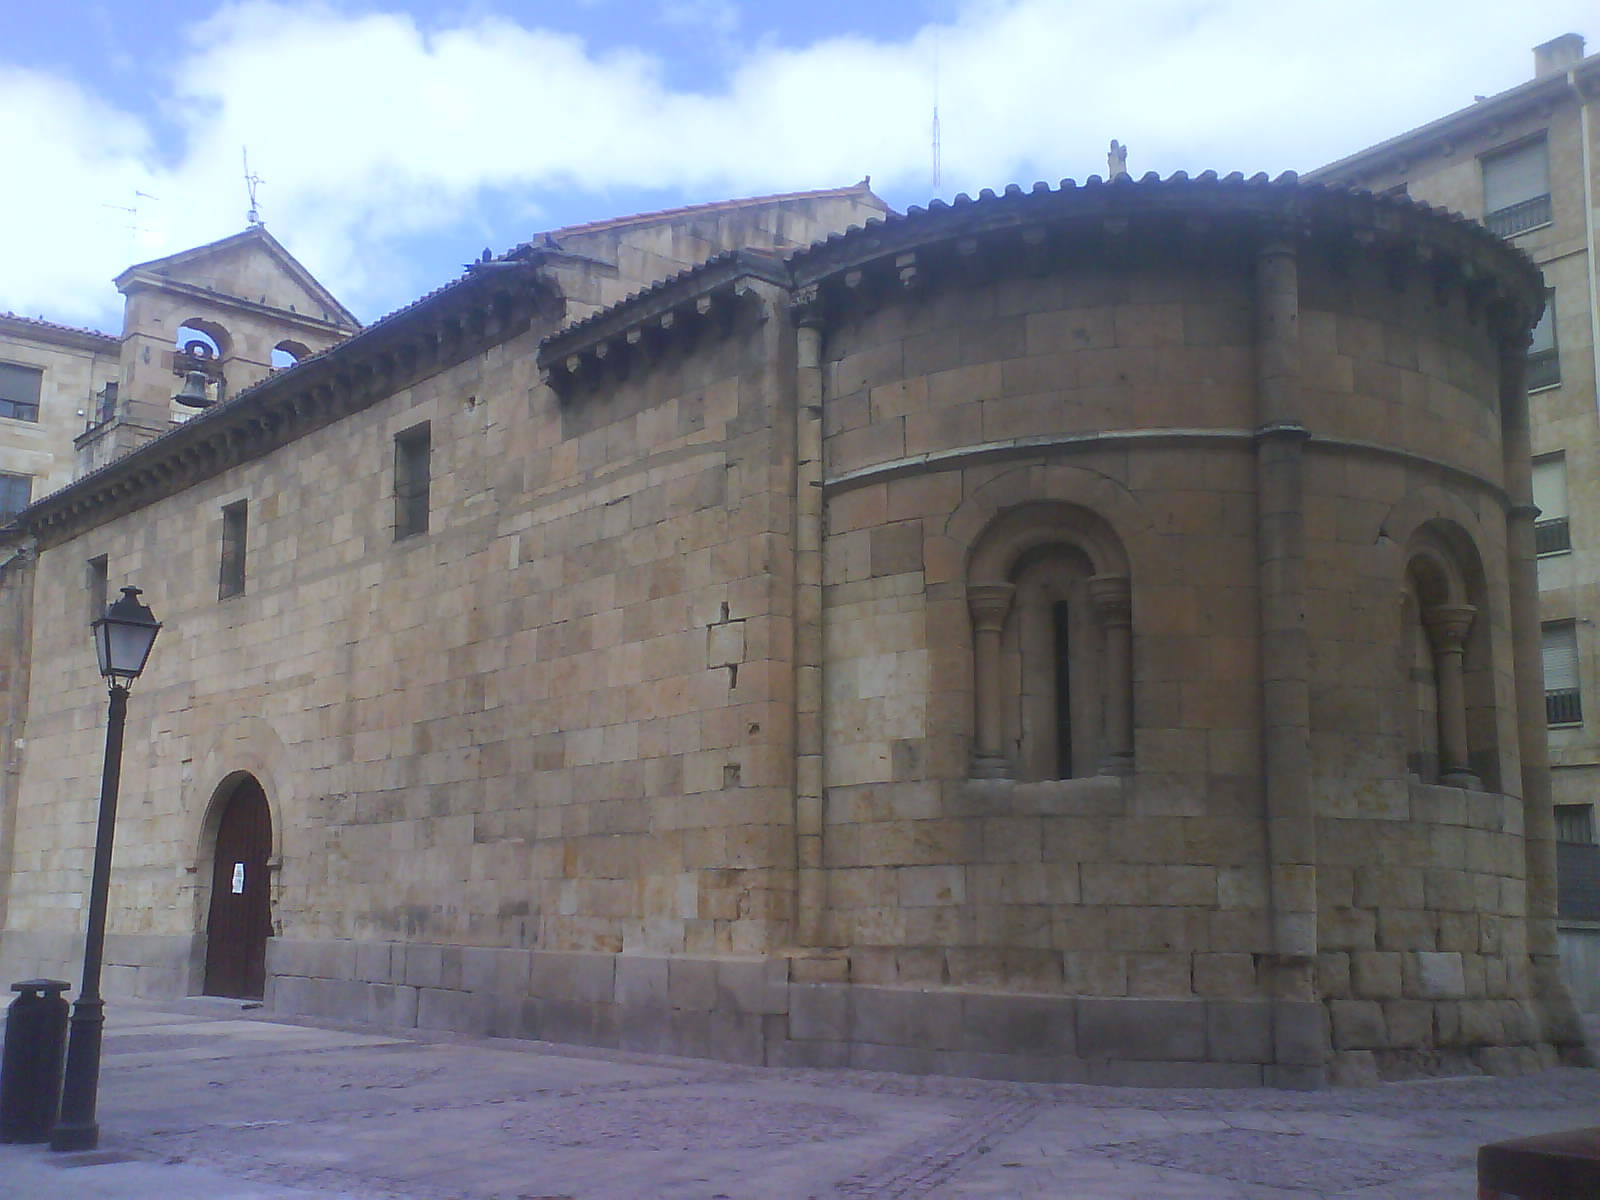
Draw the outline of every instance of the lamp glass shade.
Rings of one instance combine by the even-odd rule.
[[[122,596],[107,608],[105,615],[92,623],[100,671],[103,677],[116,681],[132,681],[142,673],[161,624],[155,620],[150,609],[138,601],[139,588],[124,587]]]

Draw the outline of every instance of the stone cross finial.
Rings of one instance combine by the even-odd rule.
[[[1110,143],[1108,157],[1108,179],[1113,180],[1122,175],[1128,174],[1127,165],[1127,157],[1128,147],[1113,139]]]

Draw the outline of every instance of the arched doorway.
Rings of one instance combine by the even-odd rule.
[[[224,802],[217,827],[207,934],[205,994],[256,999],[264,997],[266,944],[271,928],[268,862],[271,852],[271,817],[261,784],[247,774],[237,782]]]

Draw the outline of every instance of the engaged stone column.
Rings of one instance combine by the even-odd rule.
[[[806,288],[794,295],[791,309],[796,341],[795,388],[795,598],[794,602],[795,754],[794,824],[796,876],[794,940],[801,946],[815,946],[823,943],[827,894],[824,861],[824,766],[822,548],[823,501],[822,372],[822,315],[816,290]]]
[[[1128,578],[1116,576],[1094,576],[1089,581],[1089,594],[1105,628],[1105,726],[1106,752],[1098,771],[1102,775],[1128,775],[1133,771],[1133,752],[1131,693],[1131,586]]]
[[[1304,413],[1316,410],[1303,396],[1299,334],[1298,231],[1286,227],[1268,234],[1257,248],[1254,277],[1254,353],[1258,428],[1255,437],[1257,502],[1256,533],[1260,618],[1261,726],[1273,952],[1261,959],[1261,989],[1280,1004],[1273,1017],[1274,1061],[1264,1080],[1274,1086],[1320,1086],[1324,1076],[1325,1034],[1302,1039],[1291,1032],[1306,1003],[1316,999],[1317,909],[1317,833],[1311,785],[1310,663],[1306,622],[1306,577],[1304,447],[1311,432],[1300,423]]]
[[[1577,1011],[1561,972],[1556,924],[1556,873],[1553,814],[1542,676],[1540,622],[1534,526],[1538,509],[1532,503],[1530,426],[1526,385],[1526,353],[1532,314],[1514,314],[1503,333],[1500,361],[1500,401],[1506,493],[1512,502],[1506,514],[1511,616],[1516,675],[1517,720],[1524,821],[1523,849],[1526,868],[1527,949],[1545,1037],[1558,1047],[1565,1062],[1588,1063]]]
[[[1000,637],[1016,591],[1014,585],[1007,583],[969,585],[967,596],[974,627],[974,680],[976,712],[976,732],[972,774],[974,778],[1007,778],[1010,774],[1009,761],[1004,752],[1001,714]]]
[[[1463,660],[1465,641],[1477,610],[1471,605],[1439,605],[1426,610],[1423,616],[1434,654],[1437,684],[1440,767],[1440,782],[1448,787],[1481,788],[1481,783],[1471,771],[1467,739]]]

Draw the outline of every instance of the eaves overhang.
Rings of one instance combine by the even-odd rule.
[[[1093,176],[1081,185],[1069,179],[1054,189],[1041,182],[1026,191],[1014,184],[998,195],[986,189],[976,200],[961,194],[950,204],[939,200],[831,237],[791,256],[789,263],[796,287],[823,285],[869,265],[893,259],[904,284],[917,286],[925,265],[903,256],[941,246],[982,249],[964,241],[1017,233],[1037,257],[1168,233],[1194,237],[1284,235],[1303,240],[1344,240],[1395,251],[1426,247],[1421,253],[1455,263],[1466,278],[1497,279],[1524,300],[1539,293],[1539,271],[1530,259],[1468,218],[1403,197],[1376,196],[1368,192],[1301,181],[1295,174],[1221,177],[1210,171],[1191,178],[1181,171],[1164,179],[1152,172],[1136,180],[1127,174],[1109,182]]]
[[[785,289],[793,285],[790,270],[779,255],[763,250],[741,249],[722,253],[697,266],[675,274],[606,308],[547,336],[540,344],[536,361],[549,382],[558,387],[584,371],[586,362],[609,358],[613,345],[622,348],[639,345],[647,338],[708,315],[718,304],[740,292],[747,281],[758,279]]]
[[[354,326],[341,320],[330,320],[262,303],[206,287],[134,269],[118,279],[124,294],[131,294],[141,287],[156,288],[166,293],[185,296],[207,304],[266,317],[277,323],[291,325],[333,336],[346,336]]]
[[[1302,178],[1311,183],[1348,184],[1391,168],[1403,170],[1406,164],[1424,155],[1452,151],[1455,146],[1490,136],[1489,131],[1531,111],[1553,111],[1561,104],[1576,101],[1571,85],[1588,101],[1600,96],[1600,55],[1593,55],[1570,68],[1532,79],[1435,120],[1305,173]]]
[[[948,284],[978,282],[1002,269],[1049,270],[1097,256],[1114,262],[1152,246],[1197,249],[1258,244],[1265,238],[1287,238],[1337,254],[1377,253],[1393,266],[1422,265],[1437,289],[1464,288],[1472,303],[1493,313],[1504,338],[1525,337],[1543,304],[1540,271],[1528,257],[1468,218],[1412,200],[1302,181],[1290,172],[1275,179],[1206,172],[1192,179],[1182,172],[1166,177],[1072,180],[954,198],[867,221],[781,259],[753,250],[728,253],[670,278],[543,339],[537,359],[548,383],[564,396],[581,378],[598,383],[674,331],[691,328],[745,281],[758,279],[789,291],[799,319],[829,321]]]
[[[121,339],[117,336],[89,329],[67,326],[39,319],[21,317],[11,313],[0,313],[0,335],[90,351],[101,354],[116,354],[120,347]]]
[[[344,330],[360,329],[361,322],[335,297],[262,225],[253,225],[244,230],[211,242],[127,267],[113,281],[118,290],[125,293],[136,284],[170,286],[174,281],[173,271],[181,269],[193,269],[194,265],[243,246],[255,244],[272,259],[313,298],[333,315],[333,323]]]
[[[554,314],[561,300],[534,255],[518,261],[489,263],[288,369],[283,370],[30,505],[2,532],[6,540],[31,534],[44,548],[187,488],[243,462],[250,461],[393,394],[527,329],[536,314]]]

